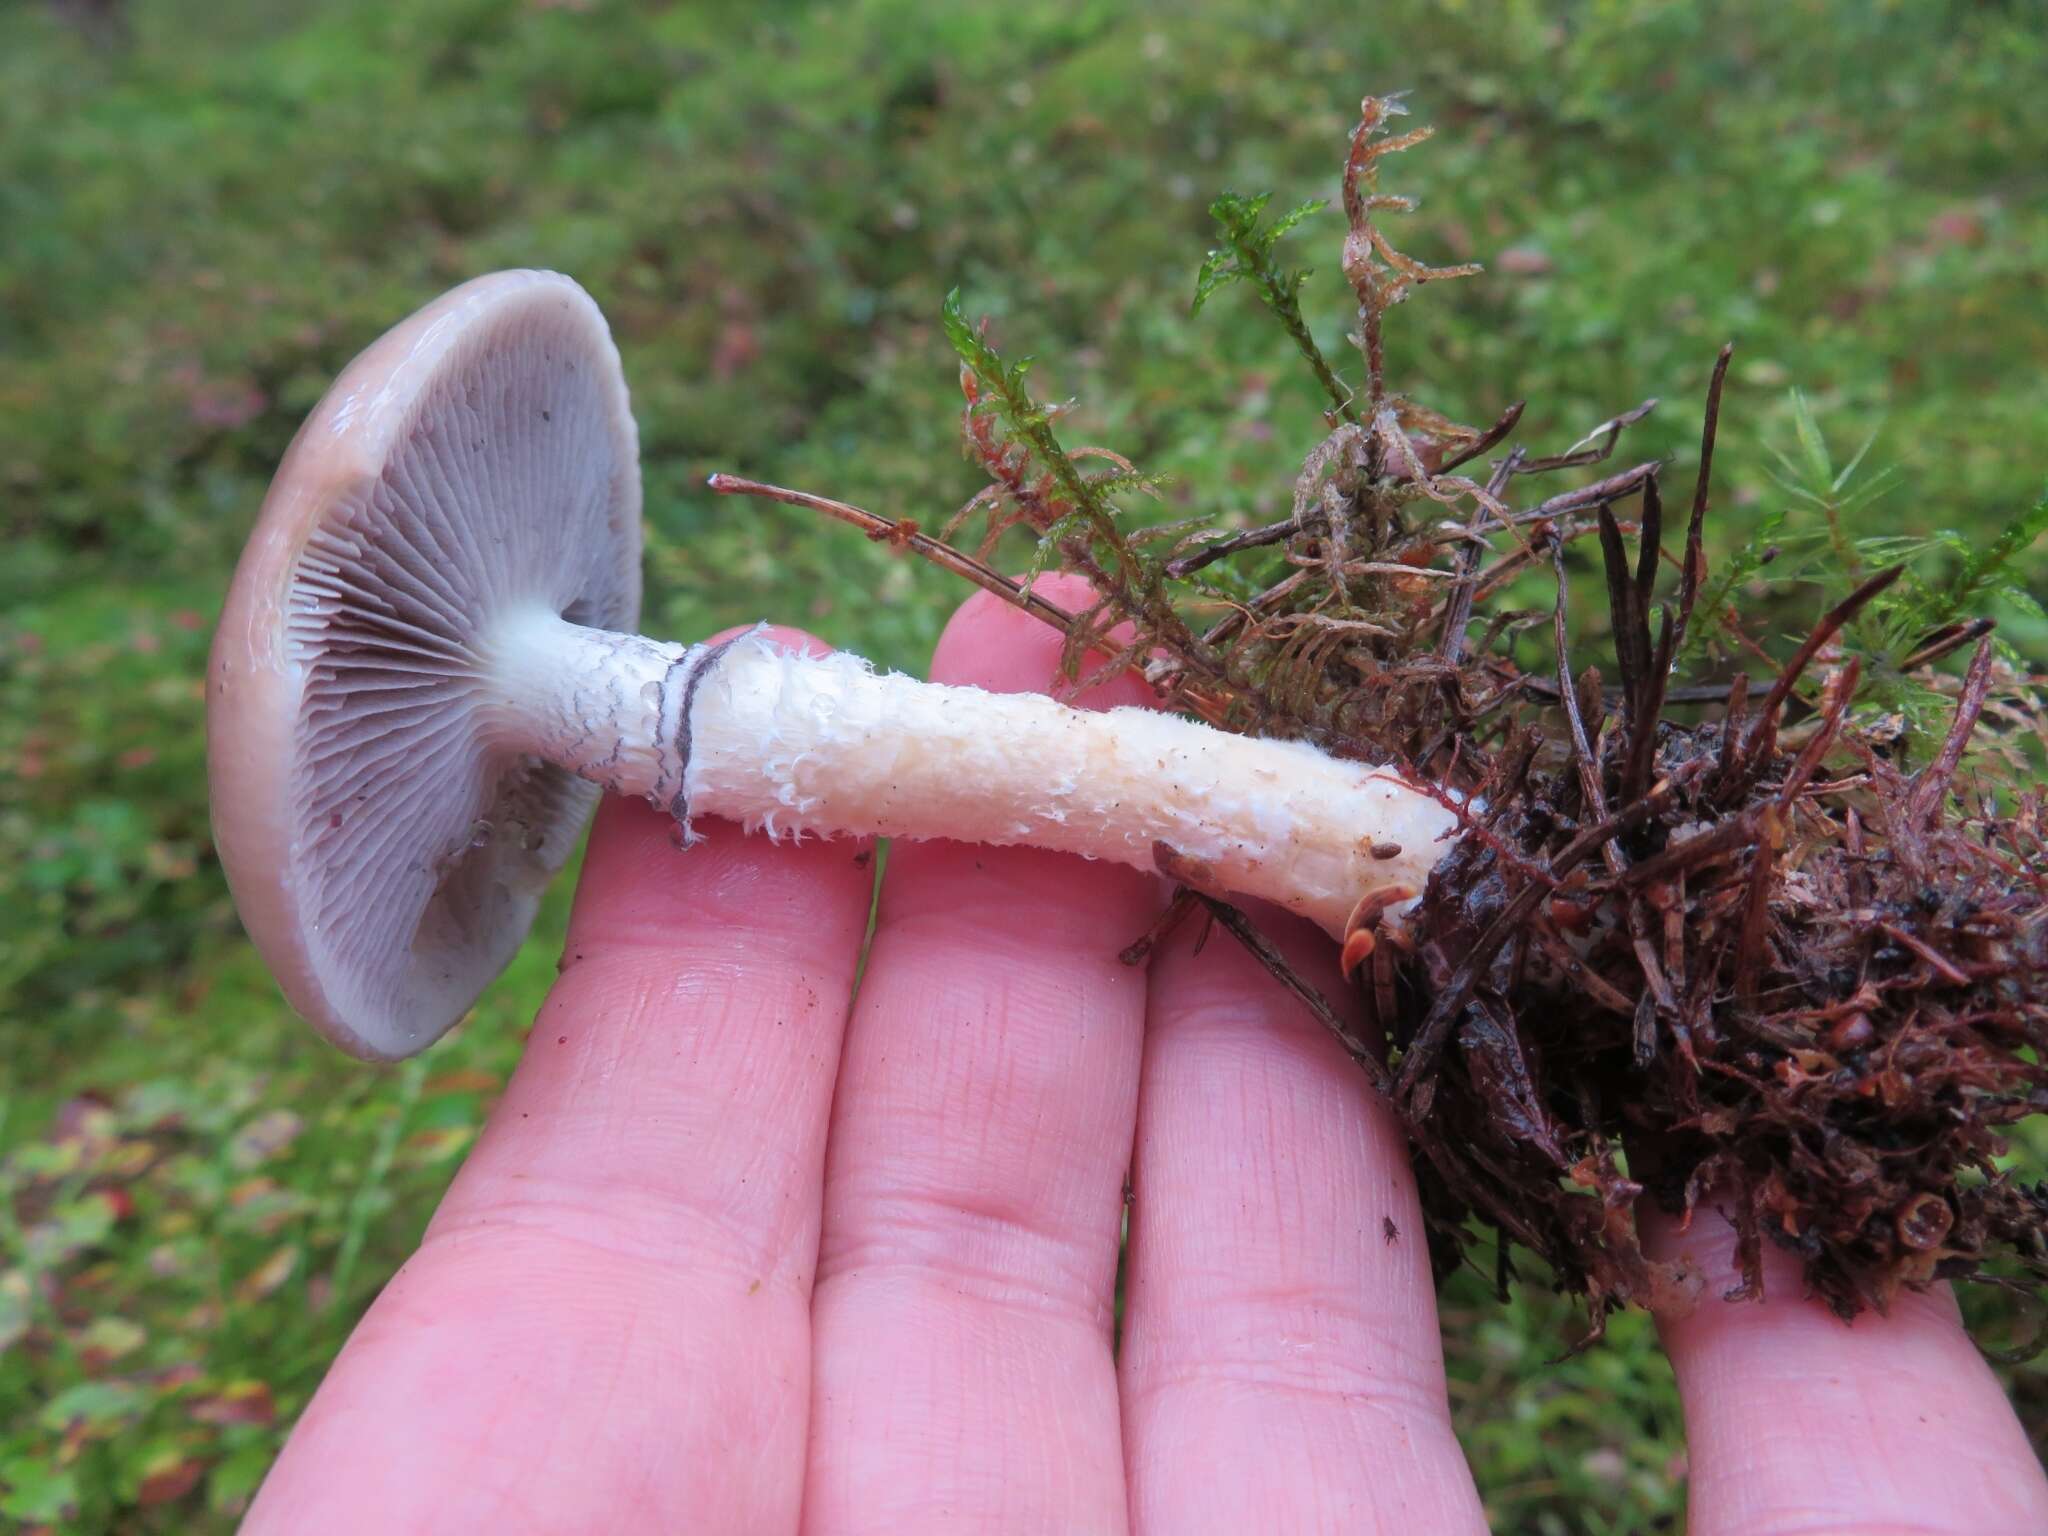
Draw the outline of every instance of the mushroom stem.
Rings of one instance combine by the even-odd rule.
[[[877,672],[853,655],[798,656],[756,633],[721,646],[686,647],[581,627],[537,609],[508,617],[490,636],[497,744],[556,764],[617,793],[643,796],[680,819],[713,814],[774,835],[865,835],[1035,846],[1173,874],[1216,893],[1266,898],[1340,935],[1361,898],[1402,885],[1418,893],[1458,826],[1445,800],[1388,771],[1332,758],[1307,744],[1238,736],[1168,714],[1133,708],[1088,712],[1036,695],[1001,695]]]

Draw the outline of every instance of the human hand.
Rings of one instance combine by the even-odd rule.
[[[922,843],[894,848],[859,998],[853,987],[869,910],[869,850],[843,841],[780,846],[707,822],[706,841],[679,856],[665,817],[614,801],[594,830],[563,967],[516,1075],[423,1241],[351,1337],[256,1501],[246,1532],[729,1532],[1478,1532],[1482,1505],[1451,1429],[1431,1279],[1403,1137],[1342,1051],[1231,942],[1196,947],[1190,922],[1140,971],[1116,959],[1158,910],[1155,879],[1037,851]],[[2048,1530],[2048,1483],[1944,1288],[1847,1327],[1797,1297],[1797,1275],[1773,1255],[1765,1305],[1709,1304],[1664,1328],[1688,1418],[1694,1536],[1835,1531],[2015,1533]],[[1057,642],[1027,618],[977,598],[948,629],[933,676],[1013,691],[1045,682]],[[1660,1244],[1731,1275],[1730,1234],[1705,1217]],[[1292,961],[1338,996],[1331,945],[1305,928],[1276,927]],[[1134,1189],[1120,1349],[1114,1298],[1127,1169]],[[1093,702],[1142,702],[1128,681]]]

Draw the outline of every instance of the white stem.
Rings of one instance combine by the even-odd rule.
[[[1360,897],[1400,884],[1418,893],[1457,829],[1453,810],[1391,771],[1337,760],[1306,744],[1237,736],[1165,713],[1132,708],[1086,712],[1038,695],[999,695],[878,672],[848,653],[809,659],[782,651],[760,636],[745,636],[718,653],[581,628],[540,612],[499,629],[493,655],[501,745],[555,762],[618,793],[641,795],[681,816],[717,815],[781,837],[805,832],[1030,845],[1153,870],[1164,844],[1216,891],[1269,899],[1340,934]]]

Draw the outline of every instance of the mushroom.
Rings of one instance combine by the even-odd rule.
[[[516,271],[469,281],[406,320],[353,361],[299,430],[274,480],[230,591],[210,660],[208,734],[215,837],[243,922],[295,1008],[339,1047],[368,1059],[397,1059],[422,1049],[455,1023],[511,956],[601,789],[644,797],[674,815],[687,842],[692,816],[726,817],[773,836],[864,835],[1031,845],[1170,873],[1213,892],[1266,898],[1343,936],[1357,911],[1410,906],[1459,821],[1446,796],[1298,742],[1246,738],[1153,710],[1083,711],[1037,695],[999,695],[877,672],[851,654],[795,655],[756,632],[714,645],[680,646],[637,636],[640,543],[637,438],[618,355],[595,302],[560,274]]]

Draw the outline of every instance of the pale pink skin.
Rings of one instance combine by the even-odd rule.
[[[1044,852],[925,842],[894,849],[865,985],[850,1003],[870,881],[846,841],[777,845],[707,821],[708,840],[679,857],[666,817],[612,800],[594,832],[562,976],[539,1018],[526,1058],[424,1240],[353,1335],[257,1499],[247,1533],[844,1532],[1409,1532],[1453,1536],[1484,1530],[1478,1495],[1450,1428],[1433,1297],[1402,1140],[1341,1051],[1228,940],[1174,939],[1145,972],[1115,959],[1161,900],[1154,878]],[[1690,1428],[1693,1536],[2048,1531],[2048,1483],[1943,1290],[1847,1328],[1810,1304],[1775,1255],[1766,1305],[1708,1305],[1665,1328]],[[946,633],[933,676],[1018,692],[1044,684],[1056,641],[1026,617],[976,598]],[[1126,1170],[1135,1184],[1124,1348],[1112,1355],[1111,1310]],[[1709,1217],[1660,1240],[1726,1270],[1729,1233]],[[1302,924],[1281,930],[1297,963],[1336,988],[1330,941]],[[1139,702],[1137,685],[1116,684],[1094,702]]]

